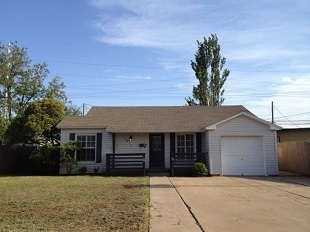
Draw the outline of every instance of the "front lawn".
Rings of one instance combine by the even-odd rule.
[[[0,177],[0,231],[75,231],[148,231],[149,215],[149,177],[109,177],[87,176],[45,177],[34,177]]]

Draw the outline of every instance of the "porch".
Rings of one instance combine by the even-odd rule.
[[[194,164],[200,162],[205,164],[208,169],[209,170],[208,166],[206,162],[206,157],[208,153],[204,153],[203,152],[199,153],[174,153],[170,154],[170,175],[173,176],[190,176],[192,175],[192,171]]]
[[[112,154],[106,154],[106,166],[107,174],[112,175],[154,175],[187,176],[191,176],[193,165],[198,162],[205,163],[208,169],[208,166],[206,162],[206,158],[207,153],[174,153],[170,154],[170,168],[150,168],[146,167],[146,153],[114,153]]]

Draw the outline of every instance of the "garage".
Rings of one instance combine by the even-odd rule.
[[[259,176],[266,175],[265,168],[265,164],[263,152],[263,146],[262,137],[221,137],[221,148],[222,170],[222,175],[247,176]]]

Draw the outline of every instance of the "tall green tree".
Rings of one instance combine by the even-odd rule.
[[[44,98],[48,98],[60,101],[64,103],[66,105],[65,110],[65,114],[68,115],[81,116],[82,114],[81,108],[72,103],[72,101],[68,100],[68,99],[64,90],[66,86],[64,82],[60,80],[62,79],[56,75],[48,84],[48,87],[45,89]]]
[[[223,87],[226,80],[230,73],[229,69],[223,69],[226,62],[225,58],[221,56],[220,51],[220,46],[216,34],[211,34],[211,36],[207,38],[204,37],[203,42],[197,41],[198,49],[195,55],[195,61],[191,61],[191,66],[199,83],[197,86],[193,86],[193,96],[185,99],[187,105],[214,106],[221,105],[224,101],[223,95],[224,91]]]
[[[22,115],[31,102],[48,98],[58,100],[68,105],[68,115],[72,112],[77,114],[76,109],[79,109],[69,101],[64,90],[66,86],[60,77],[56,76],[45,86],[44,82],[49,75],[49,71],[46,63],[38,64],[33,64],[27,53],[27,49],[19,47],[17,42],[15,42],[5,46],[0,43],[0,116],[9,122],[16,116]]]
[[[46,63],[32,65],[29,57],[28,57],[26,48],[20,48],[16,41],[8,46],[0,45],[0,95],[2,112],[2,116],[9,121],[16,115],[20,114],[32,101],[40,99],[44,97],[45,89],[43,82],[49,73]]]
[[[60,101],[64,103],[68,102],[68,99],[64,90],[64,89],[66,86],[64,82],[60,80],[62,79],[56,75],[48,84],[47,88],[45,89],[44,98],[48,98],[53,99]]]
[[[40,101],[33,102],[28,106],[23,114],[18,116],[14,118],[8,127],[5,134],[5,138],[7,143],[11,144],[26,143],[31,142],[38,141],[38,137],[44,143],[58,144],[59,140],[59,132],[56,126],[62,119],[65,114],[65,105],[61,102],[56,100],[50,99],[38,100]]]
[[[78,116],[82,116],[82,112],[81,107],[79,107],[71,102],[72,101],[67,101],[65,110],[66,114],[67,117],[67,115]]]

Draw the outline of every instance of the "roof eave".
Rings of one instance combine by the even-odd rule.
[[[129,130],[108,130],[107,128],[107,132],[112,133],[199,133],[204,131],[204,129],[194,130],[133,130],[135,129]]]
[[[70,126],[58,127],[57,125],[57,128],[62,130],[67,129],[106,129],[106,127],[98,126]]]

